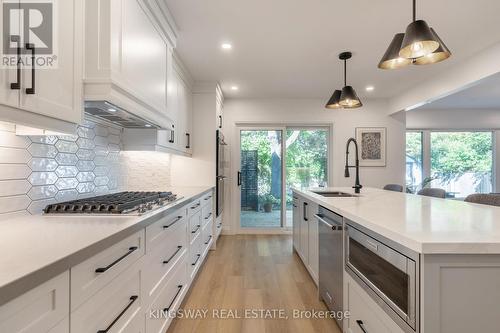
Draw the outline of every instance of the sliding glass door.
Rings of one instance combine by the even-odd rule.
[[[240,190],[240,228],[246,229],[292,228],[292,188],[324,187],[328,184],[329,151],[330,133],[329,127],[277,127],[275,128],[240,128],[240,169],[238,175],[238,182]]]

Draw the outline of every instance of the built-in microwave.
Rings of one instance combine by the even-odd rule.
[[[346,220],[345,239],[345,260],[346,270],[381,307],[406,333],[419,332],[419,277],[420,255],[417,253],[367,229],[354,222]]]

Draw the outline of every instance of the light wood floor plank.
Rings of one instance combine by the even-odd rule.
[[[223,236],[219,239],[216,251],[211,251],[182,305],[182,309],[208,309],[207,319],[175,319],[167,333],[311,333],[315,332],[326,333],[341,333],[333,319],[293,319],[293,310],[326,310],[324,304],[318,300],[317,288],[299,258],[292,250],[292,241],[290,236],[276,235],[238,235],[234,236]],[[226,319],[214,319],[214,313],[223,314],[222,310],[231,311],[244,317],[244,310],[280,310],[281,308],[289,319],[271,318],[250,319],[246,318]]]

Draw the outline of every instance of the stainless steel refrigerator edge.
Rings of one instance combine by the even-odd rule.
[[[224,136],[221,130],[217,130],[216,133],[216,216],[218,217],[222,214],[224,203],[224,188],[226,176],[225,177],[224,168],[225,154],[224,152],[227,145],[224,140]]]
[[[337,313],[343,311],[343,274],[344,270],[343,265],[343,217],[321,206],[320,205],[318,214],[314,216],[319,221],[319,296],[325,303],[330,311]],[[342,317],[336,316],[338,325],[342,331],[343,326]]]

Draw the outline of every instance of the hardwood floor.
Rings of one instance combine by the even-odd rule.
[[[294,317],[294,310],[326,310],[324,304],[318,300],[317,288],[296,253],[292,253],[292,236],[272,235],[237,235],[235,236],[223,236],[219,239],[216,251],[211,251],[207,259],[182,306],[185,311],[192,309],[208,310],[205,318],[192,319],[175,319],[167,333],[206,332],[225,332],[232,333],[243,332],[260,333],[295,332],[299,333],[318,332],[341,333],[333,319],[311,319]],[[260,314],[259,309],[269,310],[257,319],[241,318],[232,318],[231,315],[245,318],[245,310],[257,310],[251,313],[251,318],[255,314]]]

